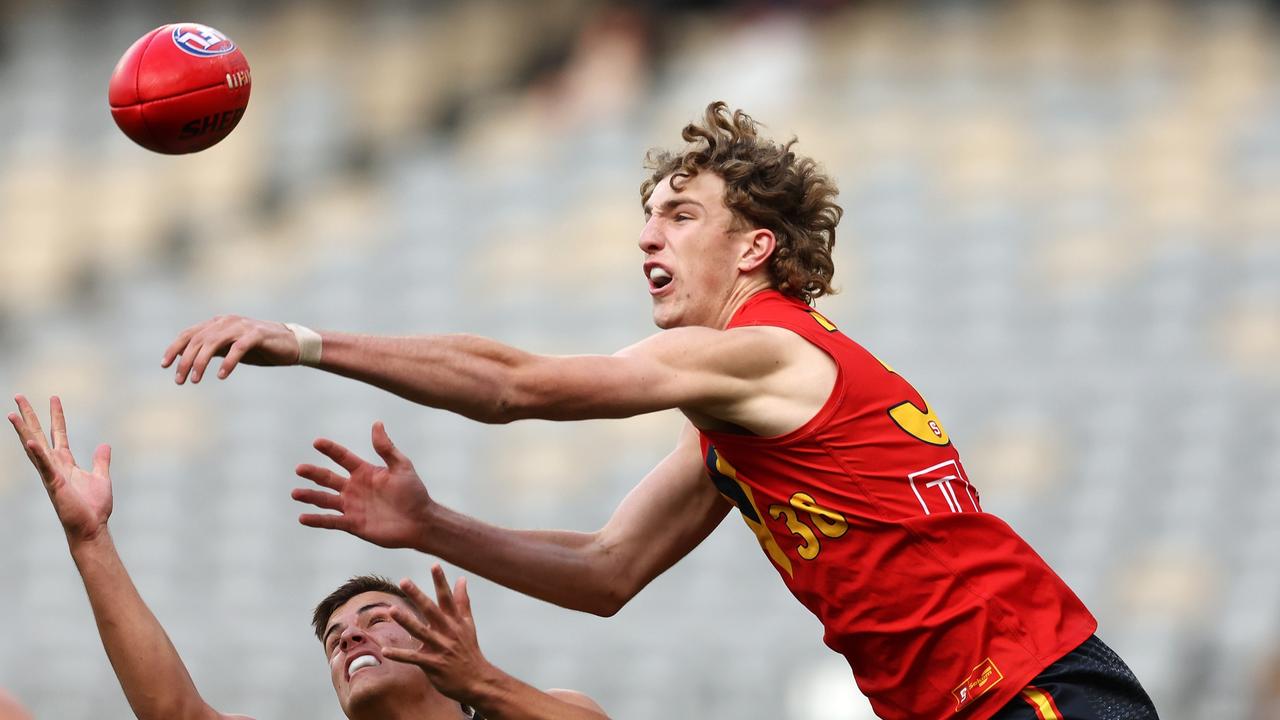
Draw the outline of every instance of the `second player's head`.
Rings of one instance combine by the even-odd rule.
[[[819,296],[833,292],[830,282],[834,271],[831,252],[842,210],[835,202],[837,188],[812,159],[798,156],[791,149],[795,139],[781,145],[759,135],[757,123],[739,109],[731,113],[722,101],[708,105],[703,121],[686,126],[681,135],[688,145],[682,152],[653,151],[647,159],[651,175],[640,187],[647,221],[638,243],[646,255],[645,270],[654,300],[654,321],[663,328],[687,325],[723,325],[726,306],[742,295],[768,286],[809,303]]]
[[[417,666],[385,659],[382,654],[382,647],[399,647],[416,649],[422,645],[391,617],[390,610],[395,605],[420,615],[399,587],[382,577],[367,575],[352,578],[321,601],[314,611],[312,622],[317,636],[322,642],[329,664],[331,679],[343,711],[349,718],[380,717],[388,707],[447,707],[461,715],[459,706],[444,699]]]

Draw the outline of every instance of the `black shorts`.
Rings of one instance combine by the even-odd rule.
[[[1157,712],[1149,697],[1133,673],[1120,657],[1095,635],[1037,675],[1017,696],[992,716],[992,720],[1158,720]]]

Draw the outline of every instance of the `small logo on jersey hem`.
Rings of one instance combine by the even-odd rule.
[[[1004,677],[992,660],[988,657],[976,666],[960,685],[952,691],[957,703],[955,711],[958,712],[999,683]]]

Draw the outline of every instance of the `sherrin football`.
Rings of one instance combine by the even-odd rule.
[[[194,23],[176,23],[156,28],[139,39],[126,51],[113,71],[109,87],[109,103],[114,121],[128,137],[143,147],[159,153],[180,154],[202,151],[221,141],[234,129],[245,113],[251,90],[250,68],[242,52],[227,36],[210,27]]]

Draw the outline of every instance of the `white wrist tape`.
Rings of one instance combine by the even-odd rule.
[[[304,326],[293,323],[283,323],[293,334],[298,343],[299,349],[299,364],[311,367],[319,366],[322,352],[322,338],[318,333]]]

